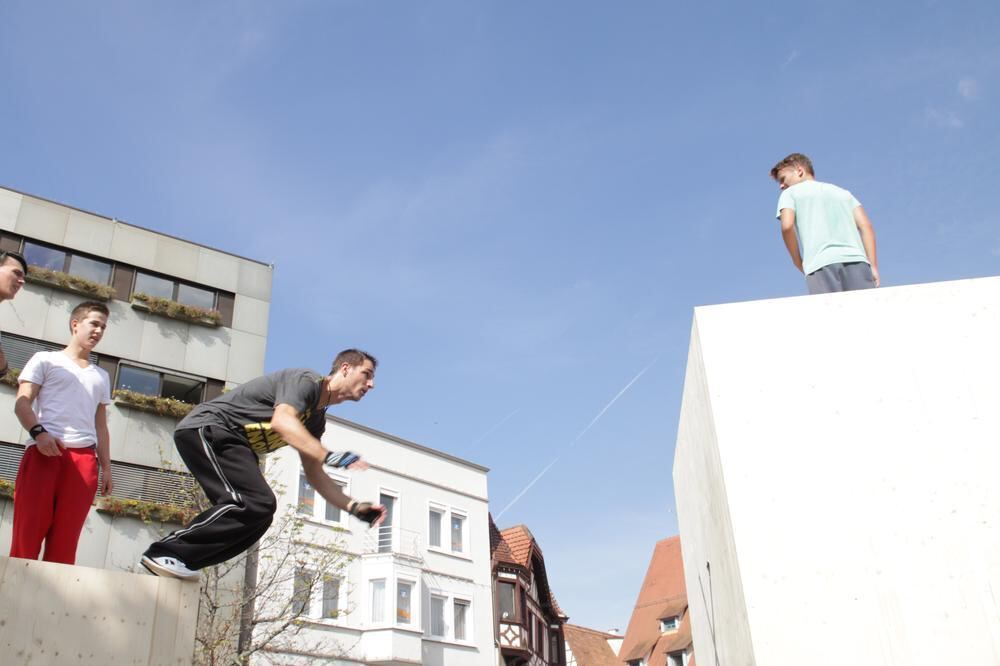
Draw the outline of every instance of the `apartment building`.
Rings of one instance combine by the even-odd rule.
[[[178,418],[189,406],[220,394],[226,388],[262,374],[267,332],[272,270],[269,265],[8,189],[0,188],[0,249],[21,252],[29,261],[29,280],[14,300],[0,303],[0,327],[3,349],[12,370],[19,370],[35,351],[62,349],[69,339],[69,314],[83,300],[104,300],[111,311],[108,330],[91,360],[110,374],[115,402],[108,410],[114,489],[113,498],[98,498],[86,522],[76,563],[92,567],[132,570],[142,551],[165,530],[174,529],[183,516],[174,509],[187,476],[173,446],[172,432]],[[9,498],[27,435],[13,414],[16,378],[9,374],[0,385],[0,495]],[[13,504],[6,498],[0,502],[0,552],[8,552]]]
[[[325,502],[305,480],[297,453],[288,446],[268,456],[266,472],[279,493],[278,521],[290,513],[298,517],[298,537],[280,548],[301,549],[290,559],[282,553],[262,553],[257,577],[259,586],[275,581],[274,562],[294,570],[276,578],[284,583],[283,595],[257,608],[258,618],[277,608],[276,618],[297,615],[295,634],[288,641],[278,641],[256,660],[263,664],[280,657],[293,664],[317,658],[352,664],[455,666],[496,666],[498,655],[494,644],[487,483],[487,469],[479,465],[328,414],[324,443],[329,449],[355,451],[371,464],[369,471],[330,471],[330,475],[351,497],[381,503],[388,508],[388,518],[380,528],[371,528]],[[255,625],[258,635],[273,630],[274,622]]]

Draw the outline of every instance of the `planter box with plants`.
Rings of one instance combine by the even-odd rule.
[[[185,524],[197,514],[197,510],[191,507],[140,500],[98,496],[95,500],[95,506],[98,511],[116,516],[125,516],[137,518],[146,522],[155,521],[181,524]]]
[[[59,271],[49,269],[34,265],[29,265],[26,281],[50,287],[55,289],[89,297],[96,300],[107,301],[114,295],[115,291],[113,287],[84,278]]]
[[[10,368],[0,376],[0,384],[2,384],[17,389],[19,384],[18,379],[21,370]]]
[[[175,301],[138,292],[133,294],[131,304],[133,308],[150,313],[205,326],[214,327],[221,326],[222,316],[219,311],[182,304]]]
[[[157,396],[153,396],[129,390],[114,390],[112,396],[116,404],[122,406],[162,416],[180,419],[187,415],[194,408],[193,404],[171,398],[165,398]]]

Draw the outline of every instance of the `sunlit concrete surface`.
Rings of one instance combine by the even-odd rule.
[[[861,664],[910,666],[946,662],[982,665],[1000,664],[1000,368],[1000,277],[706,307],[695,310],[673,473],[698,666]]]
[[[187,665],[193,660],[199,586],[195,583],[151,576],[4,557],[0,558],[0,663],[40,666],[73,664]]]

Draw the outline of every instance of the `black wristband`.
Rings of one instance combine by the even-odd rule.
[[[29,434],[34,440],[39,434],[48,432],[44,426],[40,423],[39,423],[29,429]]]

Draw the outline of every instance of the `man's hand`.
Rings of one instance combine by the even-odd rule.
[[[880,277],[877,266],[871,266],[871,270],[874,280],[876,288],[880,286]]]
[[[100,489],[99,488],[101,496],[108,496],[112,494],[114,486],[112,476],[112,471],[110,466],[101,468],[101,477],[102,481]]]
[[[369,502],[359,502],[353,499],[348,505],[347,512],[365,522],[368,522],[371,527],[376,527],[384,522],[386,515],[386,509],[383,505],[373,504]]]
[[[39,453],[46,456],[53,457],[62,455],[62,451],[67,449],[60,439],[47,432],[43,432],[38,434],[35,440]]]
[[[363,471],[369,469],[369,465],[361,459],[359,455],[349,451],[338,452],[336,451],[331,451],[326,454],[324,461],[324,466],[335,468],[345,468],[357,471]]]

